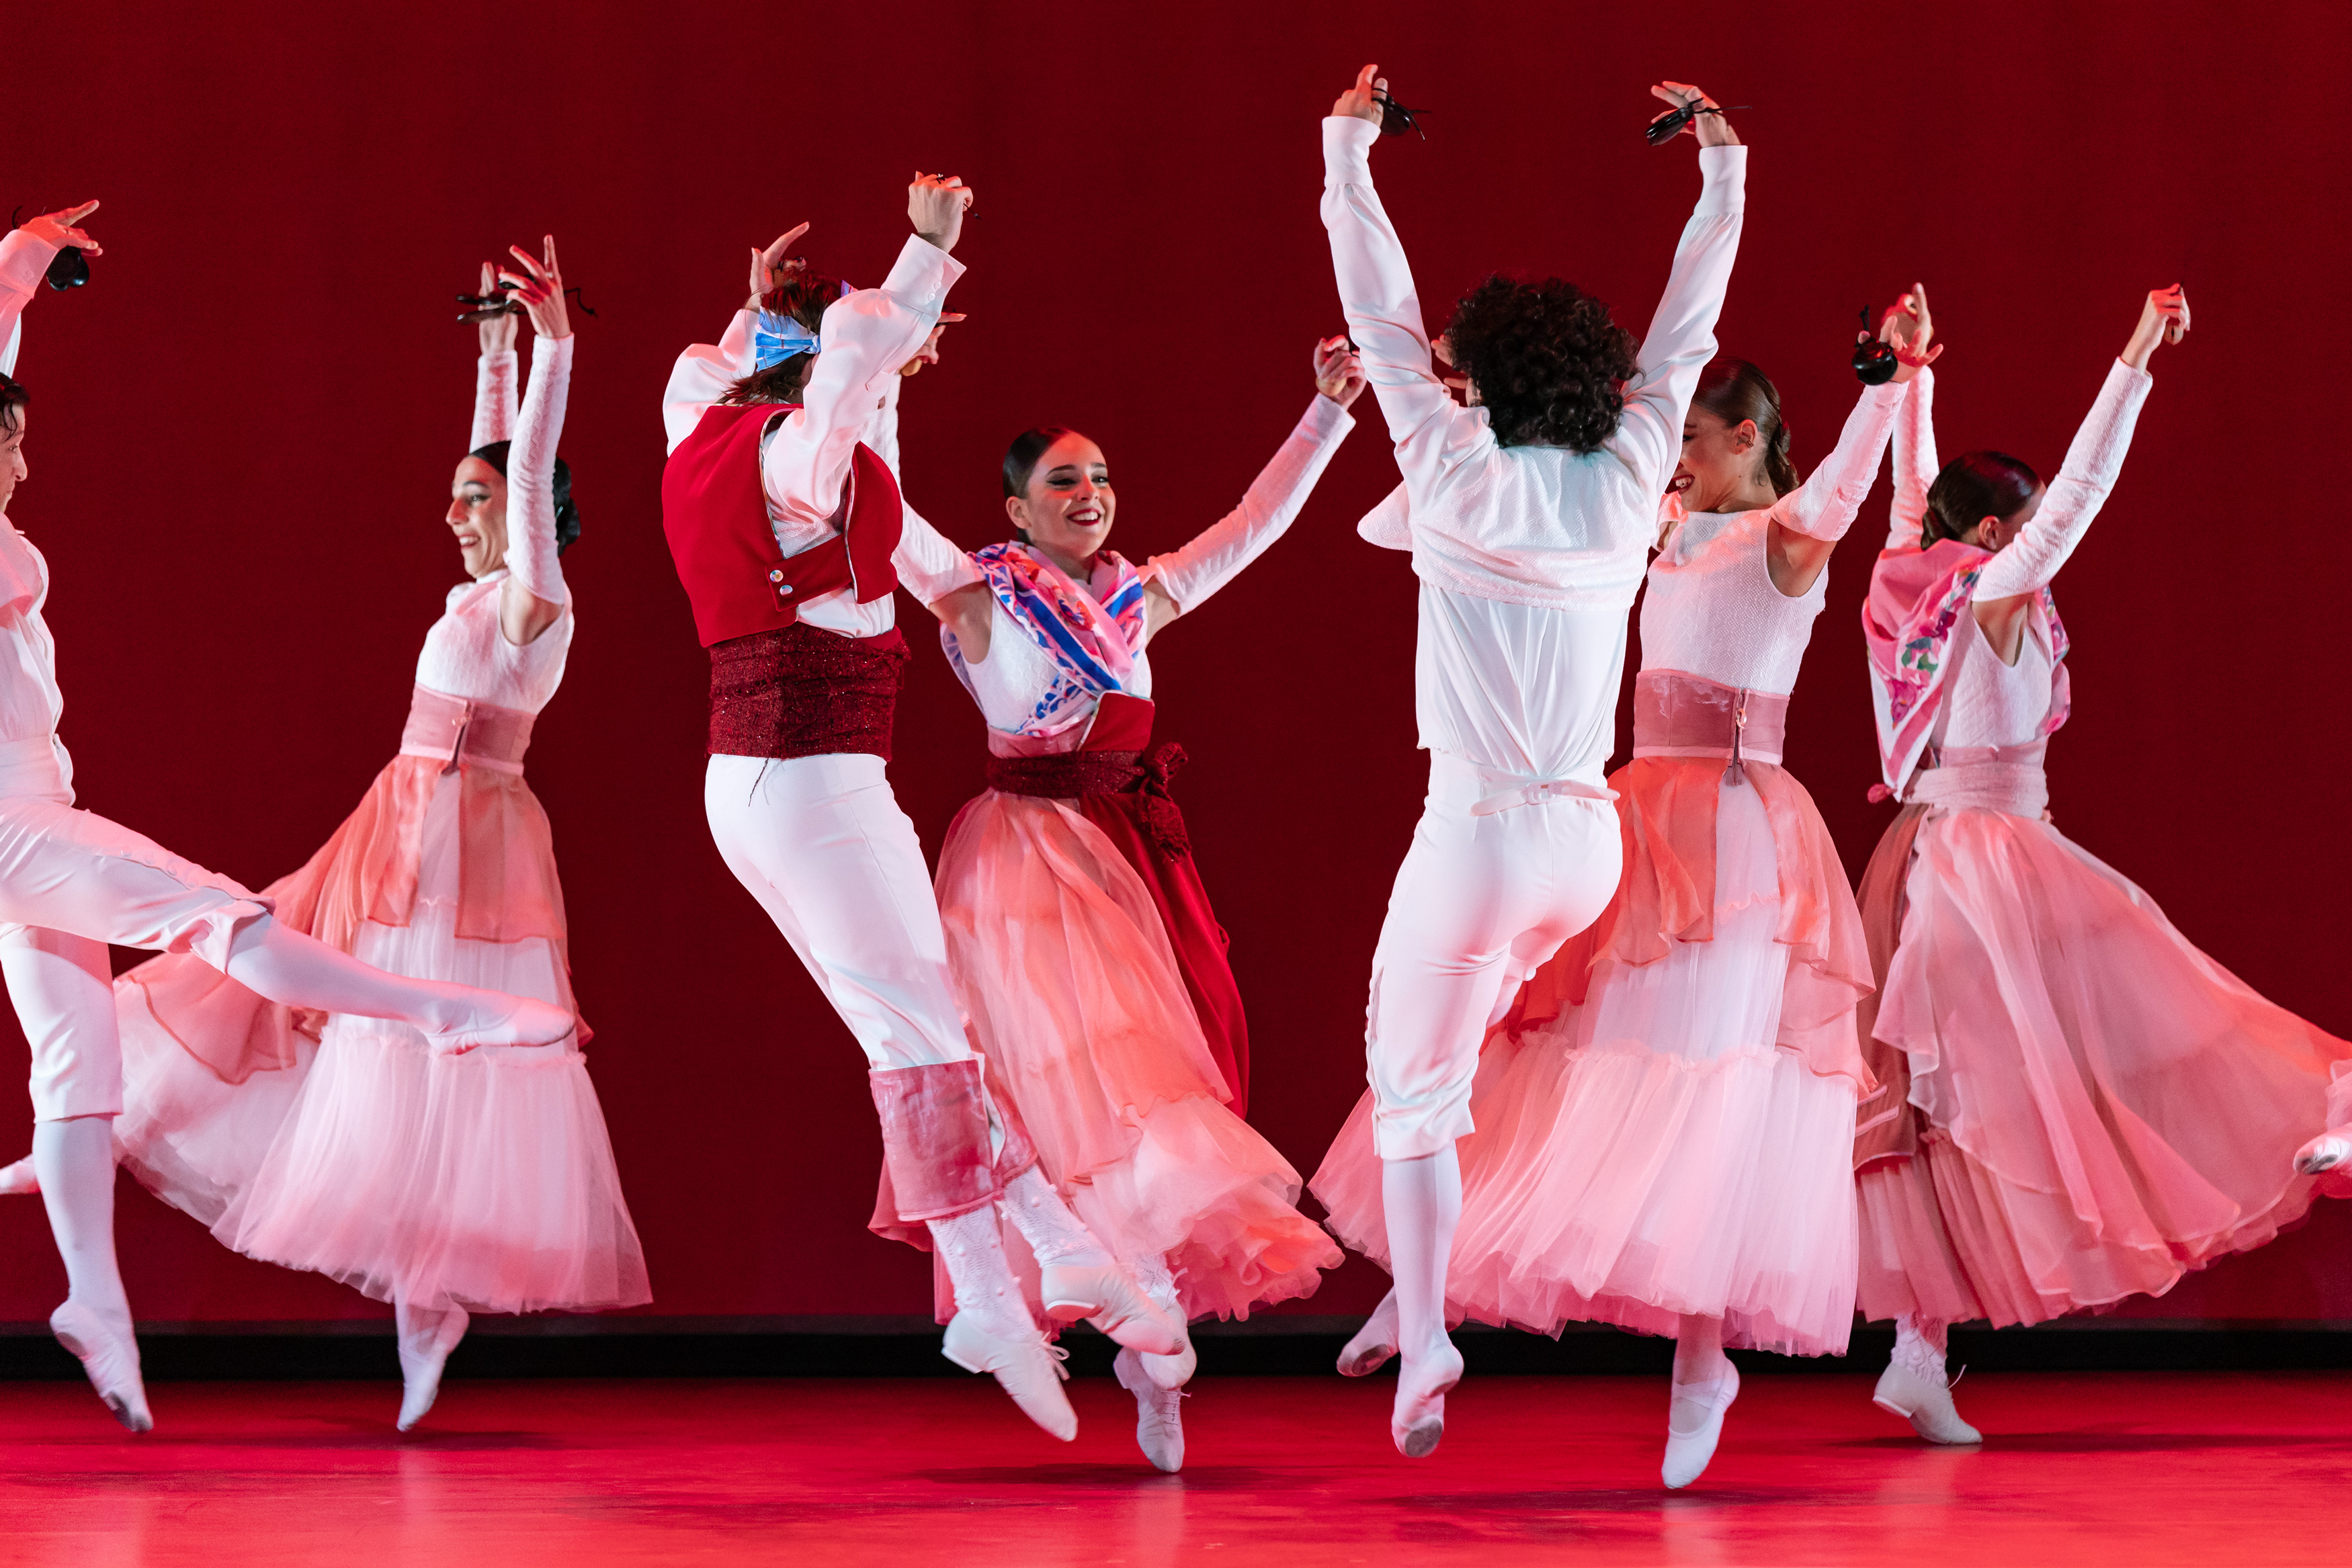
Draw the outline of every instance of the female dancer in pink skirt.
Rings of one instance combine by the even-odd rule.
[[[576,1030],[552,1049],[436,1054],[405,1024],[278,1008],[174,955],[133,968],[116,982],[126,1058],[126,1113],[116,1127],[123,1161],[156,1195],[204,1221],[231,1248],[266,1260],[325,1273],[394,1306],[404,1393],[397,1426],[408,1430],[434,1403],[444,1364],[475,1312],[589,1311],[650,1300],[642,1254]],[[503,278],[536,329],[529,387],[517,417],[513,314],[483,322],[471,453],[457,465],[448,517],[468,575],[425,640],[401,747],[352,814],[303,868],[266,890],[282,919],[372,964],[397,973],[499,988],[572,1008],[563,904],[546,816],[522,773],[531,727],[560,685],[575,622],[558,556],[579,531],[567,468],[557,456],[573,346],[552,240],[538,261],[519,251]]]
[[[1914,382],[1896,429],[1895,520],[1864,608],[1885,785],[1906,802],[1874,853],[1859,899],[1880,979],[1874,1018],[1864,1009],[1863,1043],[1881,1089],[1864,1104],[1856,1150],[1862,1248],[1858,1299],[1866,1317],[1896,1319],[1897,1348],[1874,1397],[1934,1442],[1977,1441],[1953,1406],[1944,1369],[1945,1325],[1960,1320],[2026,1324],[2169,1289],[2187,1270],[2264,1243],[2307,1211],[2315,1186],[2282,1153],[2324,1119],[2330,1068],[2352,1057],[2348,1045],[2264,1000],[2191,946],[2137,887],[2060,834],[2049,821],[2042,754],[2068,715],[2067,643],[2049,587],[2108,496],[2148,390],[2151,354],[2189,329],[2189,309],[2179,287],[2154,292],[2049,489],[2018,459],[1972,452],[1937,469],[1927,374]]]
[[[1176,1324],[1202,1316],[1245,1316],[1253,1305],[1308,1294],[1341,1256],[1318,1225],[1297,1213],[1298,1174],[1242,1119],[1248,1056],[1239,997],[1167,778],[1184,753],[1172,744],[1151,749],[1151,639],[1255,560],[1288,528],[1353,422],[1346,411],[1364,382],[1343,338],[1316,346],[1318,395],[1237,508],[1178,550],[1136,567],[1107,549],[1116,498],[1100,447],[1075,430],[1041,427],[1016,439],[1003,465],[1006,507],[1019,538],[975,553],[992,594],[946,617],[942,644],[988,723],[991,788],[961,811],[942,849],[936,886],[960,1000],[977,1035],[992,1090],[1017,1108],[1051,1182]],[[1196,1361],[1189,1338],[1174,1355],[1120,1351],[1116,1374],[1139,1401],[1139,1444],[1160,1469],[1177,1471],[1184,1453],[1179,1404]]]
[[[12,379],[18,319],[49,259],[61,246],[99,248],[77,225],[96,204],[37,219],[0,241],[0,966],[31,1049],[35,1145],[30,1159],[1,1174],[0,1190],[42,1194],[71,1290],[49,1321],[59,1342],[79,1358],[102,1400],[131,1431],[151,1429],[131,1314],[111,1239],[115,1174],[110,1125],[124,1109],[124,1073],[107,945],[141,946],[194,957],[204,978],[279,1006],[400,1019],[421,1030],[429,1050],[457,1055],[487,1048],[541,1045],[562,1038],[574,1024],[569,1008],[378,971],[318,942],[271,913],[273,900],[194,865],[128,829],[72,806],[71,762],[56,732],[63,705],[55,673],[54,642],[42,615],[50,580],[45,559],[4,515],[16,487],[28,477],[24,454],[29,393]]]
[[[1677,1340],[1663,1480],[1679,1489],[1705,1470],[1739,1384],[1725,1344],[1803,1354],[1843,1354],[1853,1312],[1854,1216],[1849,1159],[1857,1094],[1868,1081],[1853,1036],[1856,999],[1869,988],[1867,956],[1846,875],[1811,796],[1780,762],[1789,698],[1825,594],[1828,559],[1873,485],[1903,392],[1899,384],[1866,389],[1823,465],[1800,486],[1776,390],[1752,364],[1714,361],[1691,401],[1675,485],[1693,509],[1666,533],[1647,578],[1633,761],[1612,776],[1626,867],[1609,910],[1534,976],[1489,1040],[1471,1105],[1476,1130],[1461,1142],[1465,1207],[1447,1280],[1452,1313],[1552,1333],[1572,1320],[1607,1322]],[[1343,1240],[1385,1262],[1384,1227],[1367,1097],[1314,1180]],[[1393,1293],[1341,1355],[1341,1372],[1361,1376],[1392,1355],[1397,1332]],[[1925,323],[1897,344],[1906,382],[1928,354]]]

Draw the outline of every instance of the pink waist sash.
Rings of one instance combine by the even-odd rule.
[[[1706,678],[1673,670],[1643,670],[1637,677],[1634,702],[1634,757],[1722,757],[1730,760],[1726,778],[1735,783],[1743,781],[1742,760],[1778,765],[1783,761],[1789,695],[1733,687]]]
[[[443,771],[453,771],[461,763],[520,776],[535,718],[533,714],[490,704],[455,697],[418,685],[414,688],[412,704],[398,751],[402,755],[427,758],[446,764]]]
[[[1906,799],[1951,810],[1974,808],[1990,810],[2021,817],[2039,818],[2046,811],[2049,799],[2044,762],[2047,737],[2020,746],[1943,748],[1932,754],[1933,765],[1915,774]]]

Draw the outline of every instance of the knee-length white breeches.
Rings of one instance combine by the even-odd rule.
[[[943,933],[930,878],[912,824],[897,804],[879,756],[846,753],[782,759],[713,755],[706,772],[706,812],[715,842],[730,870],[766,910],[856,1039],[873,1069],[896,1069],[964,1060],[973,1055],[950,987]]]
[[[1433,753],[1430,794],[1394,885],[1374,959],[1367,1030],[1369,1076],[1374,1097],[1376,1151],[1385,1160],[1431,1155],[1473,1129],[1469,1101],[1484,1034],[1520,984],[1603,912],[1614,893],[1622,867],[1621,829],[1609,801],[1557,795],[1477,816],[1482,787],[1475,770]]]
[[[56,799],[21,796],[0,799],[0,970],[32,1050],[31,1096],[37,1121],[121,1113],[121,1058],[107,944],[196,953],[216,967],[225,963],[236,929],[268,914],[243,886],[186,861],[130,829]]]

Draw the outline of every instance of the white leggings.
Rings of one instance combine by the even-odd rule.
[[[1517,987],[1602,913],[1614,893],[1621,870],[1621,829],[1609,801],[1555,797],[1478,817],[1470,810],[1484,791],[1475,775],[1433,753],[1430,794],[1394,885],[1374,959],[1367,1030],[1368,1073],[1374,1095],[1376,1152],[1385,1160],[1431,1155],[1472,1130],[1469,1100],[1484,1033]]]
[[[929,872],[911,822],[898,807],[879,757],[857,752],[782,759],[713,755],[706,772],[706,812],[714,841],[729,868],[765,909],[851,1030],[874,1069],[897,1069],[962,1060],[973,1054],[951,989],[943,933]]]

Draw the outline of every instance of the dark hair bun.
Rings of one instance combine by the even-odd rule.
[[[1988,517],[2005,520],[2021,510],[2043,488],[2036,472],[2021,459],[1993,451],[1977,451],[1963,455],[1942,466],[1929,490],[1921,543],[1923,550],[1943,538],[1959,538]]]

